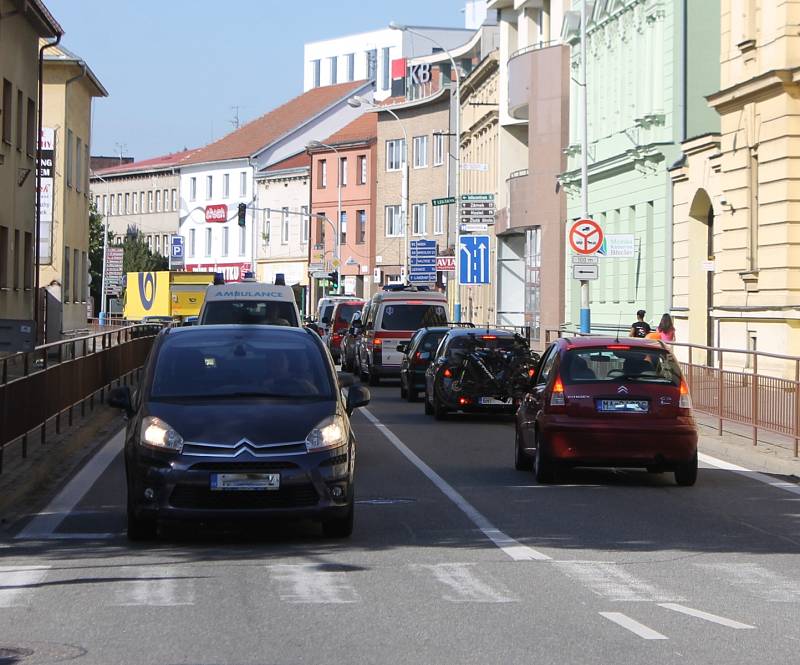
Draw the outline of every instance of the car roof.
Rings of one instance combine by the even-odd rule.
[[[213,324],[209,325],[165,328],[163,333],[171,335],[203,334],[210,332],[223,330],[231,332],[241,332],[251,334],[255,332],[279,332],[294,335],[312,335],[312,332],[303,327],[275,325],[249,324]]]
[[[591,348],[602,347],[610,345],[622,345],[626,346],[653,349],[653,348],[662,349],[666,348],[660,340],[641,338],[601,336],[583,336],[577,337],[560,338],[556,342],[567,348]]]
[[[238,282],[221,285],[212,285],[207,288],[205,301],[243,299],[256,299],[260,300],[269,299],[280,301],[295,301],[293,289],[288,286],[254,282]]]
[[[510,331],[502,329],[486,328],[451,328],[448,334],[452,337],[465,336],[470,335],[475,336],[492,335],[500,337],[506,337],[510,338],[514,336],[514,333]]]
[[[336,308],[337,307],[341,305],[363,305],[365,301],[356,299],[354,300],[349,300],[337,301],[335,304]]]
[[[442,302],[446,302],[447,300],[445,295],[439,292],[433,291],[383,291],[375,294],[372,298],[372,302],[380,302],[386,300],[428,300]]]

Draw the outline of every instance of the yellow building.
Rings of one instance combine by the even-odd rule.
[[[85,62],[60,45],[45,51],[43,75],[43,142],[53,141],[54,165],[52,188],[52,209],[42,205],[39,270],[40,286],[47,290],[46,328],[48,341],[59,338],[62,332],[85,327],[87,314],[89,257],[89,209],[91,198],[89,183],[90,144],[92,101],[94,97],[105,97],[108,93]]]
[[[38,98],[38,46],[40,38],[52,39],[61,35],[63,31],[44,5],[37,0],[0,0],[0,117],[0,318],[34,320],[34,292],[36,175],[35,171]]]
[[[800,4],[735,0],[721,0],[721,87],[706,98],[721,118],[719,132],[684,143],[685,161],[672,170],[675,198],[675,253],[674,300],[680,339],[702,344],[713,343],[729,348],[748,349],[800,355],[800,109],[800,36],[795,28],[800,22]]]

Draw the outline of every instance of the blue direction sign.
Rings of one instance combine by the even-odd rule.
[[[179,235],[171,235],[170,258],[170,269],[179,268],[183,268],[185,255],[184,246],[184,237]]]
[[[436,241],[432,240],[419,240],[410,242],[410,257],[409,266],[410,270],[408,278],[409,283],[432,283],[436,281],[436,267],[437,245]]]
[[[459,280],[460,284],[488,284],[490,280],[490,241],[488,235],[460,236],[460,271]]]

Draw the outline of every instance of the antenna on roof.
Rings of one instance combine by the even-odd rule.
[[[239,112],[240,106],[234,105],[230,107],[234,114],[233,119],[228,122],[233,126],[234,130],[238,130],[240,127],[240,119]]]

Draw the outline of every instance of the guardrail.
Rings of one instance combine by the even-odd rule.
[[[691,392],[694,410],[714,417],[717,421],[718,434],[722,434],[724,421],[749,426],[752,430],[752,442],[755,447],[758,443],[758,432],[763,430],[791,438],[794,443],[794,457],[800,455],[800,357],[756,351],[707,346],[682,342],[673,342],[668,344],[675,352]],[[546,330],[546,339],[548,343],[555,337],[570,336],[598,336],[570,330]],[[760,372],[759,368],[768,365],[773,360],[773,367],[783,369],[768,374]],[[620,336],[626,336],[627,330]]]
[[[144,364],[160,325],[145,324],[122,327],[100,333],[39,346],[34,351],[13,354],[0,359],[0,473],[2,473],[4,450],[21,439],[21,457],[27,458],[29,437],[38,430],[41,445],[47,442],[47,424],[54,420],[56,434],[61,432],[62,417],[66,415],[68,425],[72,425],[74,411],[79,408],[81,416],[85,416],[87,405],[93,410],[95,395],[99,392],[99,401],[104,403],[106,390],[114,381],[127,381],[130,375],[140,369]]]

